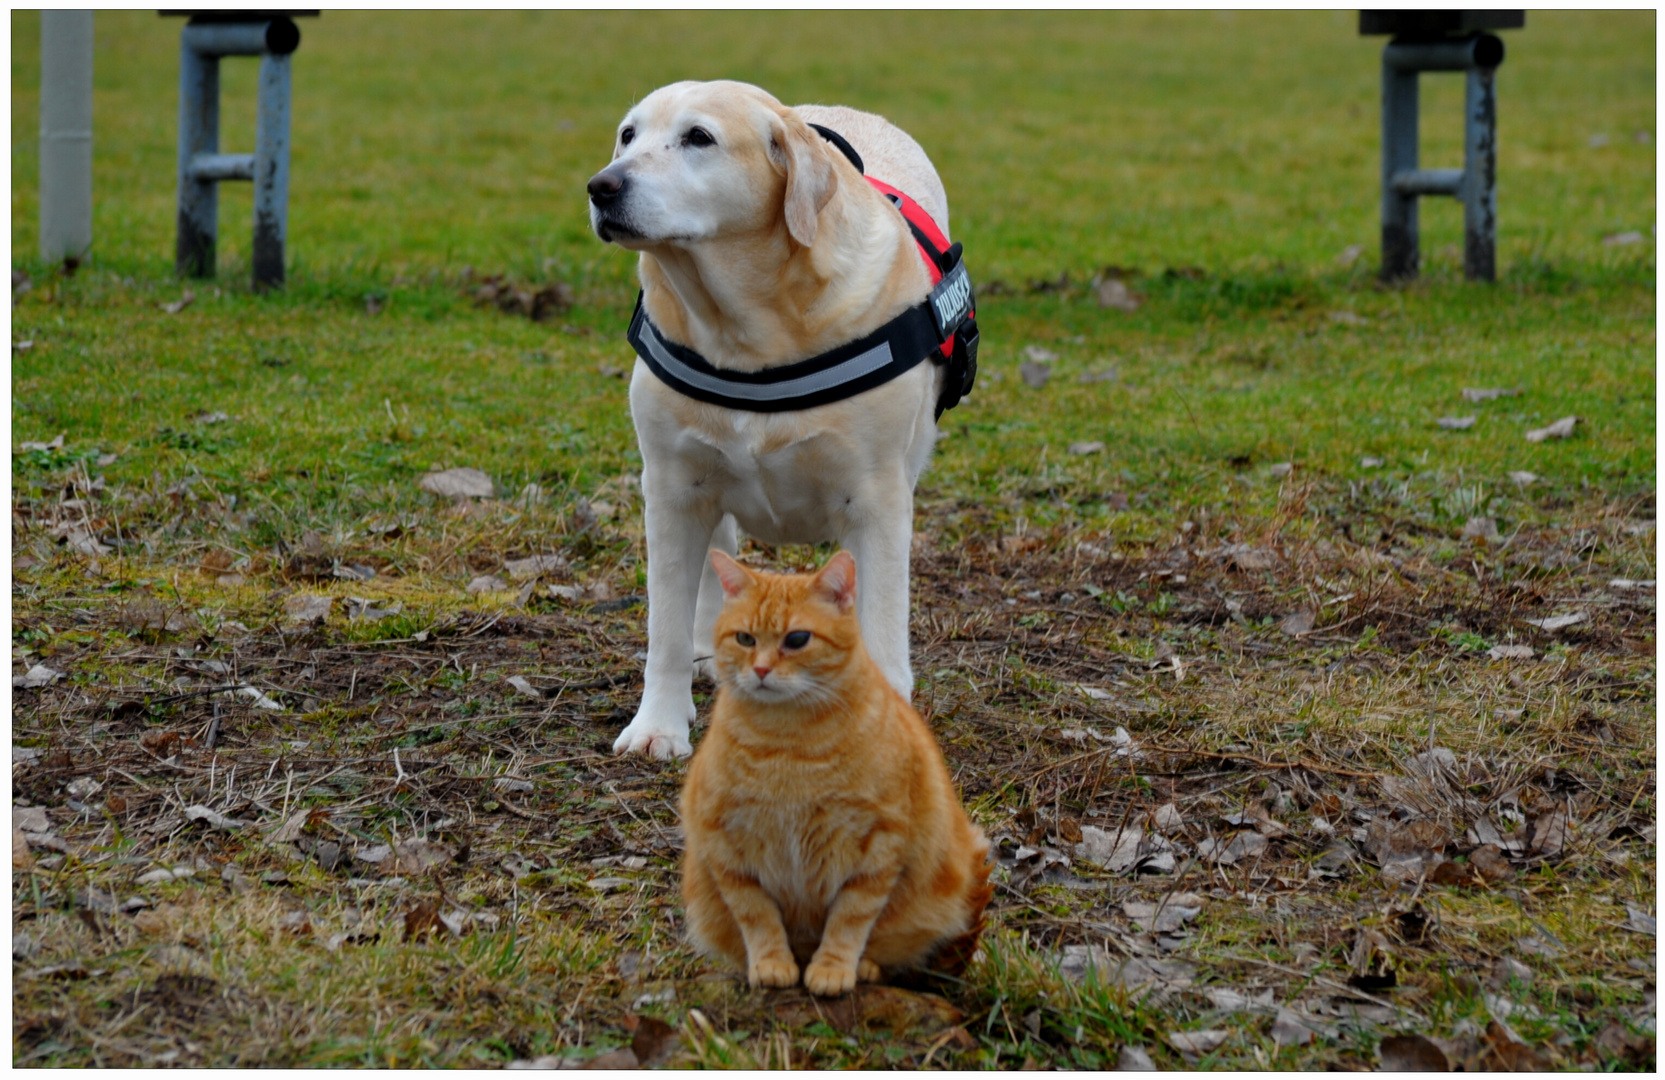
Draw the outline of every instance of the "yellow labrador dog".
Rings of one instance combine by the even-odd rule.
[[[640,710],[615,741],[615,750],[665,758],[690,754],[693,674],[708,655],[723,592],[706,555],[712,546],[734,554],[738,527],[768,544],[836,542],[851,550],[863,572],[857,612],[868,648],[899,692],[912,693],[908,632],[912,495],[936,438],[935,410],[954,371],[941,363],[915,363],[879,384],[830,403],[790,408],[793,398],[736,408],[721,404],[734,385],[767,397],[785,384],[768,380],[881,330],[913,309],[945,305],[897,200],[864,179],[861,167],[914,199],[947,237],[948,207],[942,183],[924,151],[911,137],[879,116],[837,106],[787,107],[758,87],[732,81],[680,82],[655,91],[624,115],[611,162],[589,182],[591,226],[601,239],[638,252],[642,298],[631,333],[638,352],[629,398],[643,462],[648,591],[648,655]],[[787,380],[799,391],[815,389],[815,373]],[[848,151],[810,125],[837,132]]]

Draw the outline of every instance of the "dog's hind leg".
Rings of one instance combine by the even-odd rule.
[[[842,540],[857,562],[857,609],[861,631],[868,650],[888,680],[906,698],[911,698],[913,682],[909,652],[909,565],[912,530],[912,487],[898,466],[880,490],[865,498],[867,512],[851,521]]]
[[[724,604],[724,595],[715,571],[708,558],[700,581],[693,632],[693,642],[695,655],[694,676],[715,679],[715,667],[712,657],[714,626]],[[732,556],[736,554],[738,543],[736,522],[732,515],[725,515],[711,537],[710,546]]]

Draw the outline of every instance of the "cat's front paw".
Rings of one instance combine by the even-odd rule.
[[[881,968],[870,959],[863,957],[859,962],[857,968],[857,975],[858,981],[866,983],[880,983],[883,977]]]
[[[836,996],[854,990],[858,979],[858,971],[856,966],[818,956],[812,959],[804,974],[804,985],[812,993],[819,996]]]
[[[799,979],[800,970],[794,959],[789,955],[779,955],[762,958],[752,963],[748,971],[748,982],[753,988],[764,987],[788,988],[796,985]]]

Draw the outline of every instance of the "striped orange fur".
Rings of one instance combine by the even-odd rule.
[[[891,973],[922,967],[961,970],[973,952],[990,892],[987,840],[959,804],[945,761],[928,726],[886,679],[863,646],[855,612],[855,562],[842,551],[814,576],[755,573],[716,550],[711,557],[727,598],[715,628],[715,657],[719,688],[708,732],[694,755],[680,798],[685,833],[683,889],[689,938],[704,953],[742,965],[752,986],[804,986],[816,995],[836,995]]]

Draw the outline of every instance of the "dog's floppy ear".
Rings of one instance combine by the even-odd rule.
[[[797,115],[786,111],[771,126],[770,160],[786,174],[784,210],[788,230],[793,240],[805,247],[813,245],[818,231],[818,216],[836,190],[838,181],[836,169],[825,142]]]

